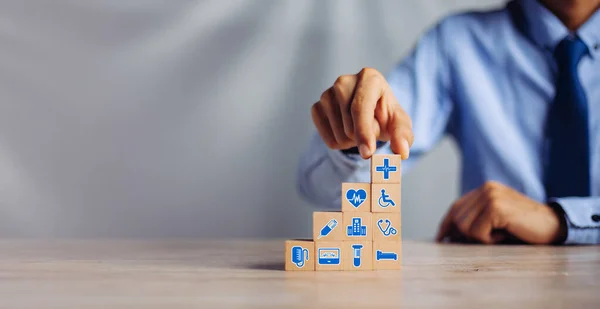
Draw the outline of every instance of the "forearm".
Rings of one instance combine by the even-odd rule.
[[[551,199],[551,202],[558,206],[563,210],[566,221],[567,229],[565,244],[600,244],[600,197],[568,197],[566,198],[559,198]]]
[[[341,204],[341,186],[342,182],[370,182],[370,172],[369,161],[360,159],[358,155],[347,155],[338,150],[328,149],[322,140],[318,135],[314,135],[307,150],[301,157],[297,173],[297,188],[300,195],[307,201],[315,205],[329,209],[339,209]]]

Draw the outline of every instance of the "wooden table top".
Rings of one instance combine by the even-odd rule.
[[[520,246],[442,245],[431,243],[404,241],[403,246],[403,271],[335,272],[283,272],[283,241],[252,241],[120,240],[21,241],[3,240],[0,244],[0,308],[291,308],[478,308],[534,308],[600,308],[600,247],[544,247]]]

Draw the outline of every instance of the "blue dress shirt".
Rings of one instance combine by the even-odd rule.
[[[567,243],[600,244],[600,9],[576,33],[588,47],[588,52],[579,63],[578,73],[589,103],[590,171],[591,197],[569,197],[555,199],[545,193],[543,175],[546,155],[544,129],[547,113],[556,93],[557,67],[553,52],[558,43],[571,33],[557,17],[535,0],[517,0],[500,10],[485,12],[473,12],[450,16],[422,35],[411,54],[386,77],[397,99],[412,119],[415,138],[410,158],[403,162],[403,173],[410,170],[411,166],[447,134],[455,140],[462,155],[462,194],[481,186],[485,181],[494,180],[505,184],[540,202],[557,202],[564,210],[568,226]],[[355,155],[328,149],[318,135],[315,135],[308,149],[301,159],[298,172],[298,190],[308,201],[334,209],[340,208],[341,182],[370,182],[369,163]],[[389,145],[385,144],[376,153],[391,153]]]

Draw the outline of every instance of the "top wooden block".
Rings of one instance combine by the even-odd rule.
[[[371,159],[371,182],[376,184],[395,183],[401,183],[401,155],[394,155],[374,154]]]

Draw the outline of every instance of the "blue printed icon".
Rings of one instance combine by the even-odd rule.
[[[356,208],[357,208],[365,201],[367,197],[367,192],[363,189],[357,189],[359,190],[352,189],[348,189],[346,193],[346,199]]]
[[[381,195],[379,199],[378,198],[378,203],[380,207],[385,208],[391,205],[393,207],[397,206],[396,205],[392,198],[391,199],[389,194],[386,194],[386,190],[385,189],[381,189]]]
[[[318,251],[318,264],[321,265],[339,265],[340,263],[340,249],[338,248],[319,248]]]
[[[397,230],[392,225],[390,220],[386,218],[385,220],[383,219],[379,219],[377,223],[377,225],[382,234],[386,237],[397,234]]]
[[[304,248],[300,246],[293,246],[291,250],[292,252],[291,257],[292,261],[298,268],[302,268],[305,264],[305,261],[309,260],[309,253],[307,248]]]
[[[361,264],[361,250],[363,247],[363,245],[361,244],[354,244],[352,245],[353,253],[353,266],[358,268]]]
[[[319,236],[316,238],[319,239],[326,236],[336,227],[338,223],[336,219],[331,219],[321,230]]]
[[[398,259],[398,255],[396,253],[392,252],[384,252],[380,250],[377,250],[376,253],[376,259],[377,261],[384,260],[392,260],[396,261]]]
[[[379,172],[383,172],[383,179],[385,180],[389,180],[389,177],[391,172],[395,172],[397,171],[397,167],[395,166],[390,166],[389,163],[389,158],[384,158],[383,161],[383,165],[381,166],[376,166],[376,171]]]
[[[363,237],[366,236],[367,232],[367,227],[366,225],[362,225],[362,218],[358,217],[353,217],[352,220],[352,225],[347,226],[347,236],[359,237]]]

